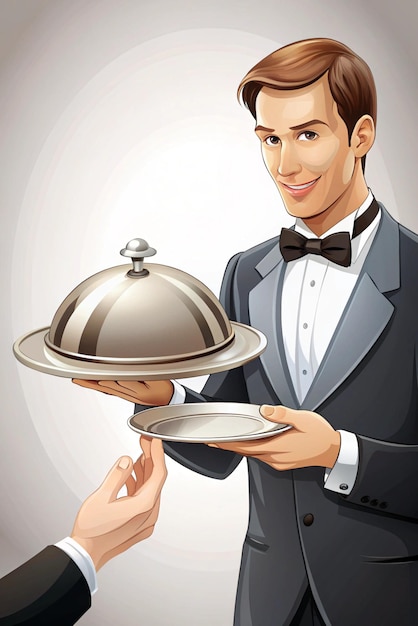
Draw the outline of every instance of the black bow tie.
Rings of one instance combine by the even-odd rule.
[[[314,254],[323,256],[324,258],[344,267],[350,266],[351,262],[351,240],[349,232],[340,232],[332,234],[322,239],[309,239],[297,232],[291,229],[283,228],[281,232],[280,241],[280,249],[283,257],[286,262],[300,258],[308,254]],[[377,202],[374,198],[369,208],[354,221],[353,238],[362,233],[372,222],[380,210]]]

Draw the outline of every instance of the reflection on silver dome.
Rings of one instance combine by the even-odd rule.
[[[113,363],[167,362],[208,354],[223,347],[233,340],[233,331],[228,318],[216,298],[207,287],[189,275],[177,269],[156,264],[151,264],[145,267],[148,271],[141,279],[133,278],[127,273],[131,266],[114,267],[99,273],[83,282],[70,293],[58,309],[54,317],[46,341],[49,348],[61,354],[86,360]]]

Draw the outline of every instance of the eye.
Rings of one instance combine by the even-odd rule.
[[[313,131],[304,131],[298,135],[298,139],[304,141],[311,141],[315,140],[318,136],[318,134]]]
[[[280,138],[276,136],[272,135],[265,138],[265,143],[270,146],[276,146],[280,144]]]

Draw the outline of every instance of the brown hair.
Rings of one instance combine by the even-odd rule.
[[[369,66],[347,46],[335,40],[323,38],[317,38],[298,41],[278,49],[260,61],[248,72],[239,85],[237,95],[255,118],[256,116],[255,107],[256,99],[263,86],[281,90],[292,90],[310,85],[327,73],[328,81],[332,96],[337,105],[338,113],[346,124],[349,139],[359,118],[366,114],[371,116],[375,124],[377,107],[375,83]],[[364,170],[365,156],[362,160]]]

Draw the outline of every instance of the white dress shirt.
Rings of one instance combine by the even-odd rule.
[[[352,259],[350,267],[342,267],[317,255],[311,254],[287,263],[282,292],[281,311],[283,339],[288,368],[298,400],[302,403],[314,379],[357,281],[375,235],[380,219],[380,211],[370,225],[352,241]],[[341,444],[339,455],[333,469],[325,471],[325,488],[348,495],[354,484],[358,468],[358,443],[355,434],[340,430]],[[334,232],[348,232],[352,235],[355,219],[367,210],[374,198],[369,190],[367,198],[359,208],[321,235],[321,240]],[[295,226],[296,231],[309,238],[318,238],[301,219],[297,219]]]
[[[353,290],[374,237],[380,218],[380,212],[370,225],[352,241],[352,259],[350,267],[342,267],[317,255],[311,254],[287,263],[283,286],[281,310],[283,338],[288,367],[299,402],[302,403],[312,383]],[[370,191],[366,200],[359,208],[331,228],[320,237],[322,239],[335,232],[348,232],[352,234],[355,219],[369,207],[373,199]],[[295,230],[308,238],[318,238],[299,218],[295,225]]]

